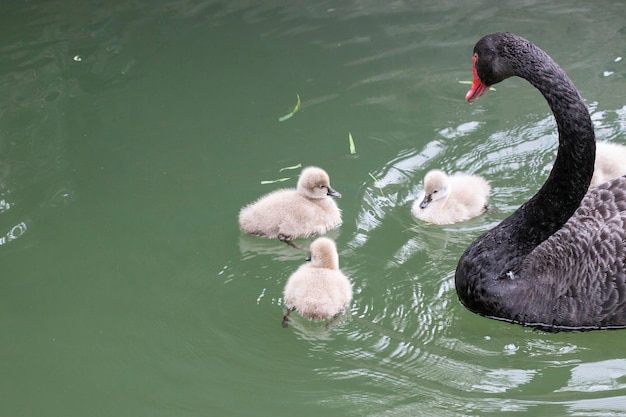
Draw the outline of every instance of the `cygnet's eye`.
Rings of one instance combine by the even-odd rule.
[[[434,190],[433,193],[434,194],[438,192],[440,190]]]

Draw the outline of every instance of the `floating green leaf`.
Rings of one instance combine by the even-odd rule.
[[[380,181],[372,174],[373,173],[368,172],[368,175],[376,182]],[[385,196],[385,194],[383,190],[379,185],[378,187],[382,195]]]
[[[287,181],[288,179],[289,181],[290,177],[284,177],[286,178],[281,178],[274,180],[265,180],[261,181],[261,184],[270,184]]]
[[[297,102],[294,108],[290,113],[283,116],[279,117],[279,122],[282,122],[289,119],[294,116],[294,115],[299,109],[301,102],[299,95],[297,93]]]
[[[284,167],[279,170],[279,172],[281,172],[285,170],[290,170],[297,169],[302,167],[302,165],[300,162],[299,164],[292,166]]]
[[[349,138],[350,154],[354,155],[356,152],[356,150],[353,138],[350,132],[349,133]]]

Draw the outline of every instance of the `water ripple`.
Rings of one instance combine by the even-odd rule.
[[[350,270],[361,290],[351,312],[352,324],[344,330],[346,339],[360,346],[334,352],[346,362],[347,369],[317,369],[324,377],[377,387],[370,395],[349,400],[366,402],[376,410],[372,415],[436,414],[451,415],[496,412],[523,412],[546,407],[582,415],[597,406],[595,398],[569,398],[572,392],[604,392],[609,416],[624,410],[624,401],[609,394],[625,388],[626,367],[623,359],[580,362],[580,356],[591,349],[588,342],[575,336],[560,338],[521,328],[483,319],[463,309],[457,302],[454,287],[454,271],[458,257],[475,236],[491,228],[536,192],[546,178],[556,148],[556,129],[551,115],[517,121],[503,130],[488,134],[481,140],[477,139],[488,126],[486,122],[462,122],[441,130],[421,148],[402,150],[386,164],[373,172],[374,179],[362,184],[360,209],[355,216],[356,230],[348,239],[341,255],[351,263]],[[423,175],[432,168],[479,173],[489,179],[493,188],[491,200],[494,211],[458,225],[436,226],[418,223],[409,215],[410,206],[420,188]],[[595,112],[594,121],[606,137],[620,127],[623,109],[612,112]],[[368,260],[358,263],[359,253],[365,248],[380,255],[384,268],[375,278],[368,272]],[[489,332],[476,336],[471,328],[479,320]],[[550,401],[530,400],[526,391],[550,396]]]

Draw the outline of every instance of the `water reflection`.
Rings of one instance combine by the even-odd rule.
[[[586,392],[606,391],[617,390],[626,388],[626,359],[614,359],[604,361],[579,364],[575,366],[571,369],[571,375],[566,386],[557,390],[557,392],[565,392],[569,391]]]
[[[0,246],[4,245],[13,241],[25,234],[27,230],[27,226],[25,222],[21,222],[9,228],[11,229],[3,236],[0,236]]]

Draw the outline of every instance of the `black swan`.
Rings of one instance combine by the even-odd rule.
[[[474,47],[473,64],[474,82],[465,99],[471,103],[486,92],[490,86],[512,76],[524,78],[542,93],[554,115],[558,129],[559,141],[558,153],[551,173],[542,187],[533,197],[497,226],[481,236],[469,246],[459,260],[455,276],[456,291],[462,304],[471,311],[487,317],[551,331],[626,328],[626,177],[620,177],[587,192],[593,174],[595,154],[595,135],[589,112],[574,84],[560,67],[542,50],[527,40],[510,33],[495,33],[483,37]]]

